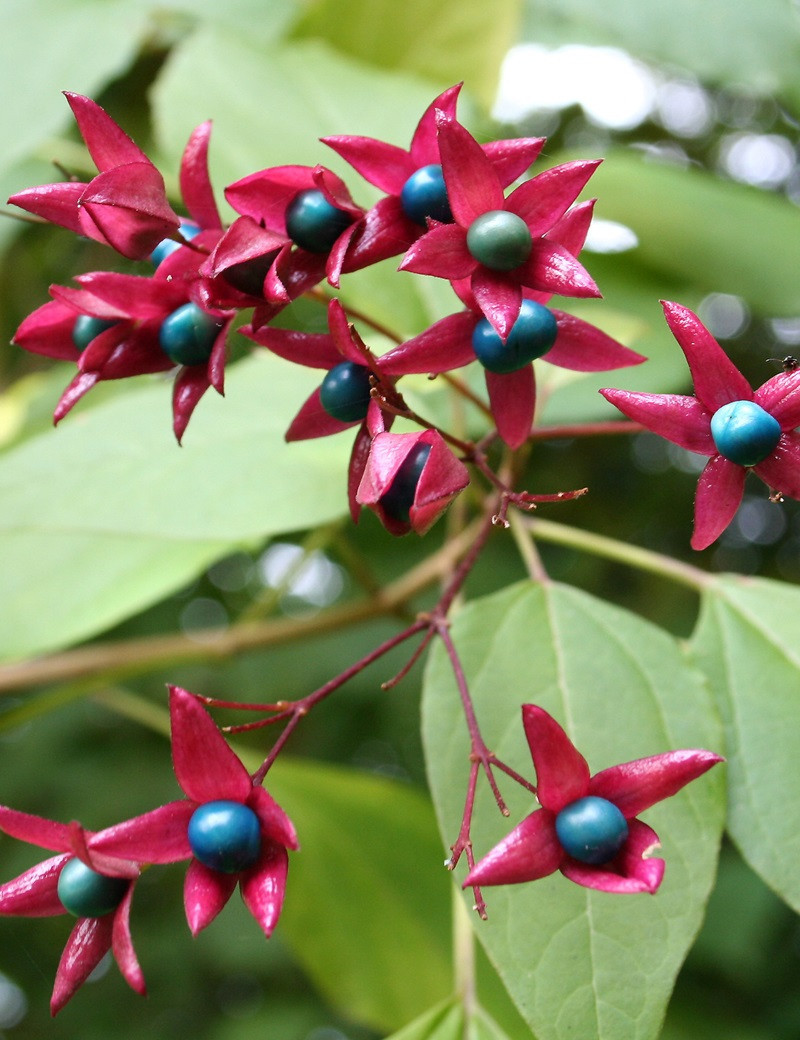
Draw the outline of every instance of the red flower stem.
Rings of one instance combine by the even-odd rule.
[[[435,618],[436,633],[444,644],[460,696],[471,741],[471,760],[480,764],[486,776],[498,807],[503,816],[508,816],[509,812],[497,785],[492,769],[493,754],[489,750],[482,737],[463,668],[455,646],[450,636],[448,622],[443,618]]]
[[[453,871],[463,852],[466,855],[469,870],[474,867],[475,862],[470,833],[479,768],[479,762],[473,759],[471,764],[463,815],[458,837],[451,847],[451,857],[445,862],[448,869]],[[474,908],[483,920],[487,919],[486,907],[479,886],[473,886]]]
[[[403,337],[357,308],[348,305],[344,306],[348,317],[354,319],[397,344],[403,343]],[[327,306],[332,298],[319,288],[315,288],[308,291],[306,295],[323,303]]]
[[[372,651],[318,689],[305,697],[289,705],[283,713],[283,717],[290,716],[287,725],[260,767],[253,775],[253,784],[262,783],[268,771],[291,733],[301,718],[305,715],[317,704],[375,661],[428,626],[427,620],[422,617],[401,632],[385,641]],[[233,733],[258,727],[258,722],[240,726],[227,727],[228,731]],[[262,720],[262,725],[267,725],[276,719]]]
[[[509,505],[515,505],[522,510],[529,511],[535,508],[537,503],[551,503],[571,500],[580,497],[588,492],[588,488],[584,488],[561,492],[536,494],[526,491],[515,492],[495,473],[488,464],[484,452],[477,448],[467,460],[473,464],[500,493],[500,499],[499,508],[491,520],[495,525],[507,528],[509,524],[507,518]]]
[[[434,636],[434,631],[431,627],[414,651],[412,655],[406,663],[394,677],[386,681],[381,684],[381,689],[385,691],[393,688],[401,682],[412,669]]]
[[[420,416],[407,406],[402,397],[398,394],[398,404],[392,403],[377,387],[373,387],[371,393],[378,403],[382,411],[407,419],[426,429],[433,430],[439,433],[442,438],[456,448],[467,457],[471,457],[476,449],[474,444],[456,437]]]
[[[493,765],[502,771],[517,783],[535,796],[537,795],[537,788],[528,781],[512,768],[492,754],[491,759]]]
[[[640,424],[626,420],[534,427],[529,436],[529,440],[545,440],[571,438],[583,436],[630,434],[642,432],[646,429]]]

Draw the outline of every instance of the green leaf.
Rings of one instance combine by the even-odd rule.
[[[380,72],[352,61],[317,40],[267,48],[214,27],[205,27],[174,49],[153,91],[154,121],[159,144],[175,169],[192,128],[208,118],[215,120],[209,156],[214,184],[224,185],[265,167],[288,163],[329,165],[359,187],[353,192],[358,201],[362,195],[368,203],[376,197],[374,187],[361,188],[356,173],[318,140],[322,136],[347,133],[383,138],[407,147],[419,117],[435,95],[430,85],[403,73]]]
[[[6,102],[0,111],[0,136],[3,146],[0,168],[7,168],[60,128],[70,122],[70,111],[60,92],[67,90],[93,95],[130,64],[144,40],[149,20],[147,10],[125,0],[7,0],[3,10],[3,29],[0,56],[6,87]],[[20,183],[15,190],[28,186]]]
[[[0,573],[0,595],[9,608],[0,631],[0,657],[22,656],[59,647],[97,632],[166,595],[232,547],[257,543],[273,533],[304,529],[330,520],[346,510],[346,469],[351,440],[348,434],[287,446],[282,436],[292,416],[319,380],[317,372],[290,365],[263,352],[230,368],[224,400],[210,390],[199,405],[180,449],[171,434],[169,383],[161,380],[82,412],[80,406],[59,428],[28,440],[0,458],[0,554],[5,562]]]
[[[789,0],[745,0],[732,4],[727,0],[705,0],[701,8],[692,0],[675,0],[667,5],[657,0],[641,0],[633,10],[627,0],[608,0],[600,5],[592,0],[527,0],[524,38],[550,44],[575,43],[620,47],[643,59],[688,70],[709,81],[738,89],[749,87],[763,94],[797,91],[800,42],[796,13]]]
[[[522,1014],[540,1040],[580,1036],[609,1040],[646,1040],[657,1035],[677,972],[699,926],[714,876],[723,812],[721,769],[687,787],[674,798],[653,807],[644,816],[660,836],[667,868],[664,882],[656,896],[617,896],[579,888],[558,874],[531,884],[484,889],[490,920],[475,923],[476,931]],[[536,702],[563,723],[595,772],[610,765],[677,748],[721,748],[721,736],[710,698],[697,673],[687,665],[674,640],[663,631],[626,612],[565,586],[522,583],[468,605],[455,619],[451,632],[461,657],[485,741],[502,760],[530,779],[533,772],[520,720],[520,704]],[[437,645],[425,673],[423,731],[430,782],[445,841],[450,845],[458,834],[469,767],[469,743],[449,662]],[[476,856],[484,854],[533,808],[530,796],[498,774],[512,815],[505,821],[498,812],[485,783],[480,784],[472,833]]]
[[[424,1014],[398,1032],[393,1034],[388,1040],[463,1040],[464,1035],[464,1008],[459,1002],[453,1001],[434,1008]]]
[[[728,831],[749,864],[794,909],[800,912],[800,811],[796,781],[800,759],[800,646],[797,635],[797,620],[800,609],[800,589],[774,581],[728,576],[717,579],[705,593],[701,618],[691,644],[693,655],[709,678],[722,715],[726,733],[729,796]]]
[[[506,0],[498,4],[487,4],[482,0],[439,0],[434,6],[427,0],[406,0],[401,5],[392,0],[351,0],[344,6],[339,0],[314,0],[296,31],[298,35],[324,38],[342,51],[382,69],[402,69],[446,84],[465,80],[467,87],[481,99],[487,110],[494,101],[500,65],[508,49],[518,38],[522,12],[522,0]]]
[[[721,291],[744,296],[756,312],[765,315],[792,315],[800,312],[800,283],[795,275],[800,263],[800,211],[787,199],[726,181],[705,172],[683,169],[637,158],[628,153],[611,153],[592,179],[592,189],[598,196],[597,216],[618,221],[633,229],[640,241],[637,249],[625,255],[647,270],[677,281],[691,281],[700,292]]]
[[[328,1000],[348,1016],[383,1030],[397,1028],[445,997],[451,990],[449,878],[442,866],[442,850],[429,800],[409,786],[354,770],[281,760],[269,777],[269,789],[298,824],[302,850],[291,858],[287,896],[280,926],[295,954]],[[419,1036],[448,1037],[455,1034],[438,1032]]]

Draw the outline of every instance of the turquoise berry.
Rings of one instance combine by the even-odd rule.
[[[166,257],[177,251],[181,247],[181,243],[170,238],[165,238],[157,245],[150,255],[150,261],[156,269]],[[184,239],[190,240],[200,233],[201,228],[193,222],[185,221],[179,222],[179,230]]]
[[[352,224],[354,219],[351,214],[332,205],[320,190],[311,189],[299,193],[288,206],[286,213],[286,227],[288,236],[300,247],[312,253],[327,253],[342,233]]]
[[[349,361],[345,361],[337,365],[326,374],[320,389],[320,401],[326,412],[334,418],[344,422],[353,422],[363,420],[366,416],[370,399],[370,370],[365,366]]]
[[[80,315],[75,320],[72,331],[72,340],[77,349],[82,352],[98,335],[117,324],[117,320],[108,320],[88,315]]]
[[[776,447],[782,432],[779,422],[754,401],[735,401],[721,407],[712,416],[710,424],[712,437],[719,453],[732,462],[745,467],[755,466],[769,456]]]
[[[256,813],[247,806],[237,802],[221,800],[200,805],[191,816],[188,828],[189,844],[196,859],[211,869],[228,874],[237,873],[252,866],[259,857],[261,846],[260,824]]]
[[[605,799],[594,796],[587,796],[569,804],[557,814],[555,824],[558,840],[567,854],[581,862],[597,865],[607,863],[618,854],[628,835],[628,826],[624,816],[617,806]]]
[[[401,191],[400,199],[403,211],[412,221],[425,227],[428,217],[440,222],[449,223],[453,220],[448,198],[441,165],[431,164],[420,168],[407,179]]]
[[[401,523],[408,523],[410,518],[410,508],[413,503],[420,478],[431,451],[430,444],[418,443],[408,454],[399,468],[390,486],[380,500],[381,506],[388,517]]]
[[[505,343],[501,339],[488,320],[482,319],[476,326],[472,335],[472,344],[477,358],[484,368],[494,373],[505,374],[519,370],[535,359],[544,355],[554,344],[558,331],[556,318],[548,308],[534,301],[523,300],[519,314]]]
[[[515,269],[529,257],[532,246],[532,238],[530,230],[524,220],[516,214],[502,210],[494,210],[483,214],[471,223],[467,233],[467,248],[472,257],[487,268],[497,271],[509,271]]]
[[[58,897],[65,909],[76,917],[89,918],[101,917],[115,909],[119,905],[129,886],[129,880],[125,878],[107,876],[92,870],[79,859],[73,857],[66,862],[59,875],[57,886]]]
[[[173,312],[163,321],[159,333],[159,340],[162,350],[175,363],[185,365],[195,365],[207,362],[212,350],[214,342],[221,328],[219,320],[206,313],[194,303],[187,303]]]

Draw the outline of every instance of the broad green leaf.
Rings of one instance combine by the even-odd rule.
[[[800,911],[800,805],[797,798],[800,755],[800,648],[796,624],[800,609],[800,591],[794,586],[766,580],[728,576],[716,580],[705,593],[701,618],[691,644],[694,658],[708,676],[725,725],[728,761],[727,772],[729,792],[728,831],[751,867],[794,909]]]
[[[292,854],[287,895],[280,926],[302,964],[331,1003],[349,1016],[383,1030],[395,1029],[448,995],[452,985],[450,961],[450,892],[434,818],[428,799],[407,785],[352,770],[282,760],[270,776],[269,789],[292,816],[298,828],[302,851]]]
[[[436,82],[457,82],[463,80],[489,109],[494,100],[500,65],[508,49],[518,38],[522,12],[522,0],[504,0],[491,4],[478,0],[439,0],[434,5],[427,0],[406,0],[401,5],[392,0],[350,0],[346,6],[337,0],[314,0],[296,31],[299,35],[323,38],[347,54],[383,69],[394,68],[421,74]]]
[[[298,6],[295,0],[272,0],[267,4],[259,3],[255,0],[226,0],[225,4],[214,0],[135,0],[139,5],[150,9],[156,18],[163,18],[167,15],[185,15],[202,22],[217,23],[228,26],[248,35],[249,39],[267,40],[275,38],[289,26],[298,16]]]
[[[3,30],[0,46],[0,66],[2,70],[4,103],[0,112],[0,139],[3,143],[0,167],[5,168],[28,153],[40,142],[70,122],[69,108],[61,94],[65,89],[92,96],[129,65],[144,40],[149,21],[148,13],[140,6],[124,0],[6,0],[3,9]],[[18,184],[14,191],[28,185]]]
[[[180,449],[171,434],[170,382],[158,380],[82,413],[79,407],[59,428],[32,438],[0,458],[0,493],[4,506],[0,520],[0,589],[7,608],[0,632],[0,657],[14,657],[49,650],[94,634],[174,590],[231,547],[255,543],[277,532],[303,529],[332,519],[346,510],[346,469],[351,440],[347,434],[289,446],[282,440],[287,424],[318,380],[318,373],[282,362],[264,352],[230,367],[224,400],[210,391],[199,404]]]
[[[744,0],[733,4],[726,0],[707,0],[700,6],[692,0],[675,0],[667,5],[657,0],[641,0],[633,9],[627,0],[608,0],[600,5],[592,0],[527,0],[524,38],[541,43],[580,43],[621,47],[640,58],[691,71],[709,82],[736,88],[749,87],[763,95],[784,91],[797,97],[800,36],[796,11],[789,0]]]
[[[373,188],[364,186],[353,170],[318,140],[323,135],[356,134],[382,138],[407,148],[417,122],[437,90],[405,73],[383,72],[358,64],[315,39],[271,48],[254,46],[252,42],[210,26],[198,31],[174,49],[153,91],[154,123],[160,146],[175,169],[188,136],[196,125],[209,118],[215,120],[210,152],[213,181],[220,187],[257,170],[278,164],[325,164],[345,176],[357,200],[367,204],[377,197]]]
[[[522,583],[468,605],[455,619],[451,632],[461,657],[485,742],[502,760],[531,780],[533,771],[520,720],[520,704],[535,702],[553,714],[566,728],[594,772],[610,765],[677,748],[721,748],[721,735],[711,700],[697,672],[688,667],[671,636],[634,616],[566,586]],[[721,769],[643,814],[660,836],[667,867],[664,883],[656,896],[616,896],[580,888],[558,874],[531,884],[484,889],[490,920],[475,923],[476,931],[526,1021],[540,1040],[582,1036],[606,1040],[646,1040],[657,1035],[677,971],[698,928],[713,880],[723,815]],[[423,730],[430,781],[445,843],[452,844],[458,832],[467,780],[469,742],[449,661],[437,645],[425,674]],[[483,781],[480,786],[472,834],[477,858],[484,854],[533,808],[530,796],[497,773],[512,816],[502,819]]]
[[[636,233],[640,246],[626,256],[647,270],[677,281],[691,281],[700,292],[720,291],[744,296],[756,312],[765,315],[792,315],[800,312],[800,283],[795,275],[800,263],[800,211],[786,199],[751,188],[725,181],[706,172],[686,170],[616,152],[608,156],[592,180],[592,190],[598,194],[597,216],[622,222]]]

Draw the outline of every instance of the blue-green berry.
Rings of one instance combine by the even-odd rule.
[[[222,321],[204,312],[198,305],[188,302],[170,314],[163,322],[159,331],[159,342],[164,353],[175,363],[183,365],[195,365],[207,362],[210,356],[214,342],[222,326]]]
[[[735,401],[720,407],[711,418],[710,427],[713,440],[719,453],[729,460],[741,466],[752,467],[763,461],[775,450],[782,432],[779,422],[754,401]]]
[[[388,517],[400,523],[408,523],[410,519],[410,509],[413,504],[420,478],[431,451],[430,444],[418,443],[408,454],[399,468],[390,486],[380,499],[381,506]]]
[[[523,300],[519,314],[505,343],[487,319],[483,319],[476,325],[472,335],[472,344],[478,361],[488,370],[495,373],[505,374],[519,370],[535,359],[544,355],[554,344],[558,331],[556,318],[548,308],[534,301]]]
[[[115,320],[109,320],[87,315],[79,315],[75,320],[72,331],[72,339],[75,346],[81,353],[99,334],[119,323]]]
[[[467,232],[467,248],[472,257],[484,266],[494,271],[511,271],[527,260],[532,248],[532,236],[530,230],[524,220],[516,214],[502,210],[493,210],[485,213],[472,222]]]
[[[343,422],[353,422],[362,420],[366,417],[370,399],[370,370],[365,366],[349,361],[343,361],[327,372],[320,388],[320,401],[327,414]]]
[[[287,208],[285,221],[288,236],[295,244],[312,253],[325,253],[329,251],[340,236],[353,222],[354,218],[351,214],[332,205],[319,189],[309,189],[298,194]]]
[[[587,796],[569,804],[557,814],[555,822],[556,833],[561,846],[568,855],[582,862],[594,865],[605,864],[615,857],[622,847],[628,835],[628,823],[619,808],[608,800],[594,796]]]
[[[57,886],[58,897],[65,909],[76,917],[87,918],[95,918],[103,916],[116,908],[124,897],[130,883],[126,878],[106,876],[91,869],[78,858],[72,858],[66,862],[59,875]]]
[[[259,819],[254,811],[245,805],[234,801],[221,800],[200,805],[191,816],[188,827],[189,844],[196,859],[211,869],[224,873],[237,873],[250,867],[257,861],[261,848],[261,836]]]
[[[152,252],[149,258],[152,265],[156,268],[162,263],[164,259],[176,251],[181,247],[181,243],[171,238],[166,238],[161,240]],[[185,240],[190,240],[200,233],[201,228],[193,222],[187,221],[181,221],[179,224],[179,231]]]
[[[431,164],[420,168],[406,180],[400,195],[401,205],[404,212],[412,221],[425,227],[427,217],[443,223],[450,223],[453,219],[448,198],[441,165]]]

